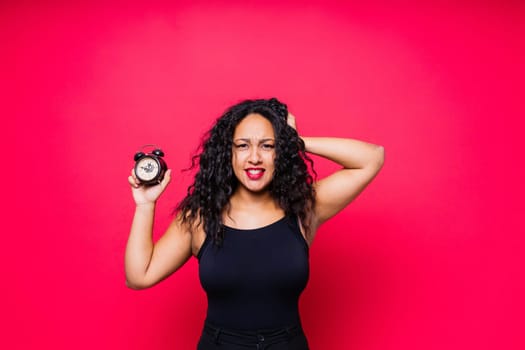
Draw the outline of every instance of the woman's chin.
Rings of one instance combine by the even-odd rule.
[[[261,194],[267,192],[269,187],[267,183],[266,184],[260,183],[251,184],[249,183],[242,186],[246,191],[255,194]]]

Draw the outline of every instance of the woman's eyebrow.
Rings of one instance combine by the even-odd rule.
[[[246,142],[251,143],[252,140],[249,138],[238,138],[233,141],[235,142],[242,141]],[[260,143],[262,143],[270,141],[276,141],[272,138],[264,138],[257,141]]]

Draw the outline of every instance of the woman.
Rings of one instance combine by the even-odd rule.
[[[152,286],[175,272],[193,255],[199,259],[199,276],[208,298],[208,310],[203,332],[198,346],[198,350],[219,349],[309,349],[302,329],[298,309],[298,299],[308,280],[308,250],[319,226],[344,208],[366,187],[382,167],[384,156],[383,147],[356,140],[335,138],[301,137],[297,134],[294,116],[288,112],[286,106],[275,99],[242,101],[225,112],[207,134],[200,154],[193,159],[199,161],[199,169],[187,194],[177,208],[177,215],[163,236],[154,244],[152,240],[152,232],[155,203],[170,181],[170,169],[159,186],[142,187],[132,172],[129,180],[136,207],[125,256],[126,281],[129,288],[140,289]],[[308,172],[307,163],[312,163],[307,153],[315,154],[338,163],[343,168],[315,183]]]

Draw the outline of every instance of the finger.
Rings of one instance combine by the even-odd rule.
[[[164,177],[162,181],[161,182],[161,186],[164,188],[168,185],[171,180],[171,169],[168,169],[164,175]]]
[[[137,178],[134,168],[131,171],[131,176],[133,177],[134,181],[137,185],[138,186],[142,185],[141,184],[140,180]]]
[[[132,176],[128,177],[128,180],[133,187],[138,188],[140,186],[140,182],[137,178],[133,167],[131,170],[131,175]],[[131,181],[130,179],[131,177]]]
[[[138,188],[139,186],[139,184],[134,177],[130,175],[129,177],[128,175],[128,181],[131,186],[135,188]]]
[[[134,182],[138,183],[138,178],[137,180],[136,175],[134,169],[131,170],[131,175],[129,175],[133,178]]]
[[[294,129],[296,129],[296,124],[295,117],[292,115],[294,114],[288,113],[287,122],[288,125]]]

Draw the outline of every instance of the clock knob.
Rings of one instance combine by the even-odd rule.
[[[137,161],[145,155],[146,154],[142,152],[138,152],[134,155],[134,159],[135,163]]]
[[[157,156],[162,157],[164,156],[164,152],[160,149],[156,149],[152,151],[153,154]]]

